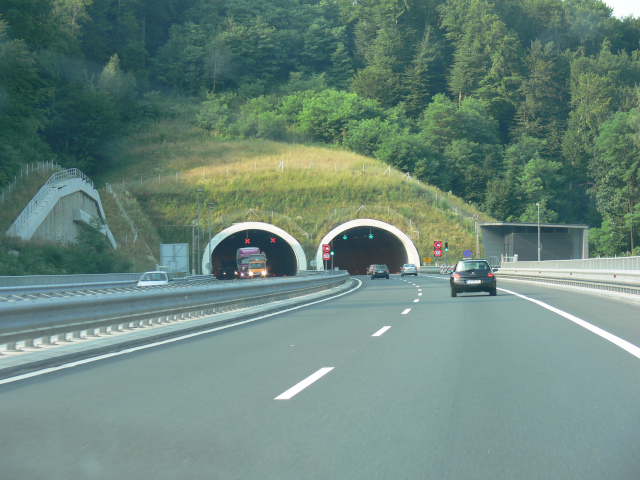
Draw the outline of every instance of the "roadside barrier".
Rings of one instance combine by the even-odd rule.
[[[77,297],[61,297],[0,303],[0,345],[5,345],[7,351],[16,351],[18,342],[24,342],[25,347],[33,347],[35,339],[40,339],[44,345],[51,344],[55,336],[57,342],[65,342],[82,336],[82,332],[86,332],[86,336],[97,336],[114,331],[132,330],[158,324],[169,323],[287,299],[322,291],[344,284],[350,277],[344,270],[299,278],[295,277],[244,282],[193,285],[182,288],[149,287],[106,294]]]

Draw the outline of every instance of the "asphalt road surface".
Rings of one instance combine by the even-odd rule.
[[[4,479],[554,479],[640,479],[640,320],[640,304],[574,291],[499,280],[498,297],[467,293],[451,299],[446,278],[426,275],[408,279],[393,275],[390,280],[361,277],[363,287],[342,297],[233,328],[0,385],[0,477]]]

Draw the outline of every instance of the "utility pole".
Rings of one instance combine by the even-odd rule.
[[[192,258],[192,266],[191,271],[192,275],[195,275],[196,269],[195,270],[196,264],[196,260],[195,239],[195,221],[196,220],[192,221],[192,240],[191,244]]]
[[[198,232],[197,241],[197,258],[200,254],[200,193],[204,191],[203,189],[197,189],[197,221],[198,225],[197,226]],[[197,267],[197,273],[202,275],[202,266],[200,260]]]
[[[538,215],[538,223],[537,228],[538,232],[537,249],[537,257],[538,261],[541,261],[541,249],[540,220],[540,203],[536,203]]]
[[[472,217],[475,223],[476,239],[476,258],[480,258],[479,249],[479,234],[478,215],[474,213],[473,217]]]
[[[209,212],[209,234],[208,255],[208,262],[210,266],[209,269],[209,273],[211,274],[213,273],[212,264],[211,246],[212,236],[211,227],[212,229],[211,218],[211,211],[213,207],[214,204],[210,202],[209,204],[208,202]]]

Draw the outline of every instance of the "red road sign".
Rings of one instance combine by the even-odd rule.
[[[442,255],[442,251],[440,249],[436,249],[435,251],[434,249],[434,256],[439,257]]]
[[[330,245],[328,244],[323,244],[322,247],[322,251],[325,253],[330,253],[331,249]]]
[[[441,249],[442,244],[441,241],[434,241],[434,249],[439,249],[437,250]]]
[[[323,255],[323,260],[327,261],[331,259],[331,257],[330,253],[324,252]]]
[[[248,238],[245,239],[245,244],[250,244],[250,239]]]

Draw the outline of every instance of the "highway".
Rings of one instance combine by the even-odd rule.
[[[392,277],[388,280],[359,277],[363,286],[341,297],[246,324],[128,354],[116,356],[0,385],[0,477],[6,479],[565,479],[640,479],[640,320],[640,304],[577,291],[499,279],[498,297],[467,293],[451,299],[446,276]],[[557,308],[556,312],[528,299]]]

